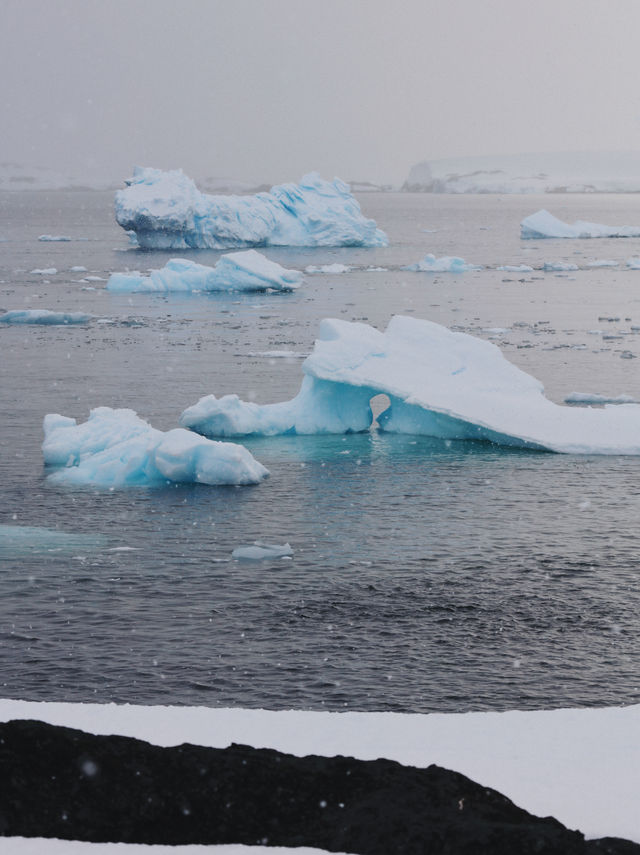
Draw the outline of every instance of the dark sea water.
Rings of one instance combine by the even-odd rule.
[[[638,240],[519,241],[519,221],[543,206],[565,220],[583,219],[615,225],[640,223],[640,204],[635,196],[463,197],[396,194],[363,194],[360,204],[391,237],[388,249],[268,249],[265,255],[292,268],[340,262],[354,267],[348,274],[309,276],[297,293],[242,295],[113,295],[103,290],[110,271],[161,267],[172,253],[135,251],[113,220],[112,193],[60,192],[0,193],[0,309],[39,308],[92,313],[98,319],[79,327],[0,327],[0,696],[36,700],[111,701],[280,708],[425,712],[627,704],[640,700],[640,458],[574,456],[501,449],[488,444],[369,433],[342,437],[282,437],[246,442],[252,453],[272,471],[266,483],[250,488],[174,487],[120,491],[57,489],[46,482],[41,453],[43,415],[55,411],[84,420],[94,406],[130,407],[161,430],[175,427],[181,410],[211,391],[266,402],[290,398],[299,388],[302,361],[324,316],[363,320],[383,328],[394,313],[411,313],[497,341],[507,358],[544,381],[548,396],[559,402],[572,391],[640,395],[640,273],[624,269],[627,257],[640,254]],[[429,253],[459,255],[488,269],[456,276],[409,273],[400,269]],[[248,563],[230,559],[233,548],[256,540],[292,544],[293,558]],[[503,273],[495,266],[568,260],[584,268],[568,275]],[[182,254],[213,265],[220,253],[196,251]],[[618,259],[621,269],[587,268],[596,259]],[[42,233],[69,235],[70,243],[38,242]],[[289,359],[260,355],[277,350],[295,352]],[[54,266],[54,276],[29,272]]]

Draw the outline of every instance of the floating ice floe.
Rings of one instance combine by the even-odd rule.
[[[524,264],[519,265],[506,265],[498,266],[496,270],[500,271],[518,273],[528,273],[533,272],[533,268],[531,266]]]
[[[576,264],[572,263],[564,262],[544,262],[542,269],[547,272],[555,271],[558,272],[571,272],[579,270],[579,268]]]
[[[40,309],[38,310],[12,310],[0,315],[0,322],[7,324],[69,325],[78,324],[87,324],[93,317],[93,315],[79,312],[65,312]]]
[[[57,235],[43,234],[38,237],[38,240],[42,242],[69,242],[73,239],[71,237],[63,235]]]
[[[592,268],[614,268],[619,266],[619,262],[614,260],[598,259],[587,263],[587,267]]]
[[[432,254],[427,254],[420,262],[402,268],[406,270],[421,272],[435,272],[462,273],[467,271],[483,269],[481,267],[467,263],[464,259],[457,257],[443,257],[437,258]]]
[[[582,238],[609,238],[640,237],[640,227],[632,226],[609,226],[583,221],[577,221],[572,224],[565,223],[554,216],[543,209],[521,220],[521,239],[563,238],[575,239]]]
[[[628,268],[634,270],[640,269],[640,258],[636,257],[633,257],[628,259],[626,263]]]
[[[32,274],[43,275],[53,275],[57,274],[57,269],[53,267],[49,268],[35,269],[31,271]]]
[[[334,263],[330,264],[322,265],[319,266],[309,265],[305,268],[305,272],[309,274],[321,273],[330,274],[340,274],[350,272],[352,268],[346,265],[339,263]]]
[[[85,266],[79,265],[75,265],[70,268],[70,272],[87,272],[87,268]]]
[[[293,290],[299,287],[304,278],[300,271],[284,268],[253,249],[223,255],[213,268],[186,259],[178,258],[169,260],[163,269],[152,270],[147,277],[138,272],[126,273],[112,273],[106,287],[110,291],[127,292],[227,291],[234,290],[243,291],[268,290]]]
[[[372,424],[371,398],[382,393],[389,397],[389,406],[376,418],[380,427],[386,431],[433,436],[448,439],[487,440],[497,444],[569,453],[598,454],[640,454],[640,405],[630,404],[600,409],[565,407],[545,399],[542,383],[507,361],[498,347],[489,342],[424,320],[396,315],[383,333],[368,325],[331,319],[322,321],[313,353],[303,363],[304,376],[299,394],[290,401],[263,405],[242,401],[235,395],[207,396],[181,414],[181,424],[206,436],[345,433],[368,430]]]
[[[584,405],[627,404],[636,404],[640,403],[637,399],[632,396],[628,395],[609,396],[598,394],[590,393],[572,392],[564,398],[565,403],[570,404]]]
[[[77,424],[75,419],[56,414],[46,415],[44,421],[45,438],[42,447],[45,465],[56,469],[48,477],[52,483],[70,485],[92,485],[104,487],[144,486],[171,482],[216,485],[238,485],[255,484],[268,475],[268,471],[242,446],[231,443],[213,442],[180,428],[165,432],[155,429],[131,410],[101,407],[91,410],[87,423]]]
[[[0,559],[14,559],[22,556],[34,554],[49,554],[62,553],[67,554],[74,551],[99,548],[106,543],[106,538],[98,534],[87,535],[68,532],[50,528],[16,525],[0,525]]]
[[[239,547],[235,548],[232,553],[232,558],[243,560],[262,560],[267,559],[289,557],[293,555],[293,550],[288,542],[283,545],[269,544],[259,541],[255,541],[252,545]]]
[[[166,172],[158,169],[136,167],[127,187],[117,192],[115,201],[116,219],[125,230],[134,232],[141,247],[164,249],[207,248],[217,249],[257,246],[385,246],[388,240],[374,221],[363,217],[358,203],[351,194],[348,185],[338,179],[328,183],[314,172],[304,176],[298,184],[285,184],[272,187],[271,191],[250,196],[214,196],[201,193],[192,181],[180,170]]]

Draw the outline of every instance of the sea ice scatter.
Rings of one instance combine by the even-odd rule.
[[[62,312],[40,309],[38,310],[12,310],[0,315],[0,322],[7,324],[16,324],[63,325],[84,324],[90,321],[93,317],[92,315],[79,312]]]
[[[468,271],[481,269],[481,267],[467,263],[464,259],[457,257],[448,257],[446,256],[438,258],[432,254],[427,254],[422,260],[414,264],[405,267],[402,269],[419,272],[431,272],[462,273]]]
[[[232,558],[243,560],[261,560],[273,558],[278,558],[289,557],[293,555],[293,550],[288,542],[283,545],[269,544],[259,541],[255,541],[252,545],[239,547],[235,548],[232,553]]]
[[[268,471],[242,446],[232,443],[212,442],[180,428],[165,432],[155,429],[131,410],[100,407],[92,410],[86,423],[77,424],[75,419],[51,413],[44,418],[45,437],[42,448],[45,464],[55,470],[48,476],[52,483],[76,486],[89,485],[104,487],[149,486],[171,482],[216,485],[238,485],[255,484],[268,475]]]
[[[213,268],[186,259],[178,258],[169,260],[163,269],[152,270],[147,277],[139,273],[112,273],[106,286],[108,290],[120,292],[222,291],[291,290],[298,288],[304,278],[301,272],[283,267],[255,250],[251,249],[223,255]]]
[[[607,238],[640,237],[640,227],[630,226],[623,226],[617,227],[582,221],[577,221],[572,224],[565,223],[554,216],[547,211],[543,209],[521,220],[521,239],[564,238],[574,239],[583,238]]]
[[[208,396],[183,412],[180,424],[207,436],[344,433],[368,430],[373,422],[370,399],[377,394],[387,394],[390,404],[377,418],[380,428],[387,431],[463,440],[487,440],[497,444],[576,454],[640,454],[640,405],[626,404],[599,409],[560,406],[545,398],[542,384],[505,359],[500,349],[490,342],[423,320],[395,315],[384,333],[366,324],[332,319],[322,321],[313,353],[303,363],[304,376],[299,394],[290,401],[264,405],[241,401],[236,395]]]
[[[577,265],[573,263],[563,262],[544,262],[542,269],[547,272],[571,272],[576,271],[579,269]]]
[[[378,229],[375,222],[363,216],[358,203],[350,193],[349,186],[337,178],[330,182],[323,180],[316,172],[305,175],[300,182],[273,186],[270,192],[249,196],[208,195],[199,192],[194,183],[180,170],[166,172],[158,169],[136,167],[127,187],[117,192],[115,202],[116,220],[125,230],[134,232],[140,247],[148,249],[226,248],[260,246],[384,246],[388,243],[386,235]]]
[[[340,274],[348,272],[352,269],[348,266],[337,262],[335,263],[317,266],[313,265],[309,265],[305,268],[305,272],[309,274],[321,273],[330,274]]]

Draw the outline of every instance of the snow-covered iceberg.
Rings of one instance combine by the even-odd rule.
[[[423,259],[416,263],[405,267],[402,269],[418,272],[434,272],[461,273],[473,270],[478,270],[482,267],[468,263],[463,259],[459,257],[451,257],[445,256],[437,258],[434,254],[427,254]]]
[[[186,259],[178,258],[169,260],[164,268],[150,271],[148,277],[136,272],[111,274],[106,287],[109,291],[126,292],[221,291],[291,290],[298,288],[304,277],[300,271],[285,268],[256,251],[252,249],[223,255],[213,268]]]
[[[559,406],[545,398],[542,384],[506,360],[499,348],[487,341],[423,320],[395,315],[384,333],[366,324],[330,319],[322,321],[313,353],[303,363],[304,376],[299,394],[290,401],[265,405],[243,402],[235,395],[207,396],[181,414],[181,424],[206,436],[342,433],[367,430],[372,424],[371,397],[386,393],[390,405],[377,418],[379,426],[386,431],[464,440],[486,440],[502,445],[569,453],[600,454],[640,454],[640,405],[629,404],[598,409]]]
[[[466,194],[492,193],[497,194],[619,192],[640,192],[640,152],[567,152],[461,157],[424,161],[413,166],[402,189],[411,192]]]
[[[521,221],[521,239],[566,238],[570,239],[601,238],[617,238],[640,237],[640,226],[610,226],[583,221],[577,221],[572,224],[564,223],[546,210],[542,209]]]
[[[7,324],[70,325],[77,324],[86,324],[94,317],[90,314],[75,312],[67,312],[46,310],[42,309],[37,310],[13,310],[0,314],[0,322]]]
[[[139,245],[148,249],[226,248],[260,246],[386,246],[387,238],[374,221],[364,217],[347,184],[338,179],[327,182],[314,172],[304,176],[298,184],[292,183],[274,186],[269,193],[259,193],[253,196],[228,196],[203,194],[181,170],[169,171],[136,167],[132,178],[127,180],[127,187],[117,192],[115,203],[116,220],[125,230],[135,232]]]
[[[109,487],[144,486],[169,482],[217,485],[238,485],[255,484],[268,475],[268,471],[242,446],[231,443],[214,442],[179,428],[165,432],[155,429],[131,410],[100,407],[92,410],[86,423],[77,424],[75,419],[49,413],[44,420],[45,437],[42,448],[45,464],[55,470],[49,476],[49,480],[57,484]]]

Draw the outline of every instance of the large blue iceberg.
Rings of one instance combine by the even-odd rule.
[[[387,238],[374,221],[364,217],[347,184],[338,179],[328,182],[313,173],[304,176],[298,185],[292,183],[274,186],[270,192],[249,196],[204,195],[181,170],[169,171],[136,167],[125,188],[116,193],[115,208],[117,222],[126,230],[135,232],[140,247],[148,249],[228,248],[262,246],[386,246]]]
[[[75,419],[56,414],[46,415],[44,421],[45,438],[42,447],[45,464],[55,470],[48,476],[52,483],[77,486],[88,485],[104,487],[149,486],[170,482],[215,485],[244,485],[257,483],[268,475],[268,470],[254,458],[246,448],[235,443],[214,442],[180,428],[165,432],[155,429],[131,410],[100,407],[92,410],[86,423],[77,424]]]
[[[223,255],[213,268],[186,259],[178,258],[169,260],[164,268],[150,271],[148,277],[136,272],[111,274],[106,287],[113,292],[165,292],[218,291],[295,290],[305,278],[300,271],[285,268],[251,249]]]
[[[498,347],[488,342],[425,320],[395,316],[383,333],[366,324],[329,319],[322,322],[313,353],[303,363],[304,376],[299,394],[289,402],[261,405],[242,401],[235,395],[205,397],[182,413],[181,424],[206,436],[342,433],[367,430],[373,423],[371,398],[385,393],[390,403],[376,421],[386,431],[454,439],[486,440],[503,445],[579,454],[640,454],[640,405],[628,404],[595,409],[560,406],[545,398],[542,384],[506,360]]]

